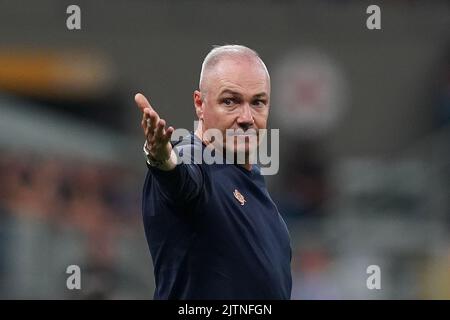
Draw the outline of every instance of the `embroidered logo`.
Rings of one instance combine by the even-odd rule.
[[[242,206],[244,205],[246,201],[243,195],[236,189],[235,189],[233,193],[234,196],[239,202]]]

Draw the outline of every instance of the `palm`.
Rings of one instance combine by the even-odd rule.
[[[170,139],[174,130],[172,126],[166,129],[166,124],[165,120],[161,119],[156,111],[152,107],[144,95],[139,93],[135,95],[135,100],[137,105],[143,114],[141,123],[147,143],[147,147],[151,156],[156,160],[165,160],[169,158],[172,151],[172,146],[170,143]]]

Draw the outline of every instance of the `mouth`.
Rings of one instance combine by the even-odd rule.
[[[227,130],[227,136],[248,137],[256,137],[257,135],[258,134],[254,131],[248,132],[237,131],[228,132]]]

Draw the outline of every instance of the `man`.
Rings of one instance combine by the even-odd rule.
[[[291,273],[290,268],[291,252],[289,235],[285,224],[269,195],[259,168],[248,159],[256,147],[248,138],[253,134],[260,140],[259,131],[266,128],[270,101],[270,79],[266,66],[255,51],[243,46],[229,45],[214,48],[206,57],[202,66],[199,87],[193,94],[194,104],[199,123],[195,133],[184,138],[180,143],[172,145],[171,138],[174,131],[173,127],[166,128],[166,123],[150,105],[142,94],[135,95],[135,101],[143,113],[142,124],[146,139],[144,150],[147,157],[148,172],[143,191],[143,218],[146,236],[153,260],[156,286],[154,299],[289,299],[291,291]],[[197,161],[192,157],[190,163],[177,164],[177,157],[189,151],[201,151],[212,146],[219,156],[231,150],[236,155],[243,152],[245,160],[242,164],[208,164]],[[227,129],[235,129],[231,144],[225,143],[225,139],[213,139],[206,133],[212,129],[217,130],[227,138]]]

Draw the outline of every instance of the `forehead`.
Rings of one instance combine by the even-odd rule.
[[[207,86],[217,94],[218,94],[224,90],[229,89],[247,94],[258,94],[262,92],[269,94],[270,86],[270,82],[269,77],[265,68],[258,60],[247,58],[228,58],[220,61],[211,69],[208,77]]]

